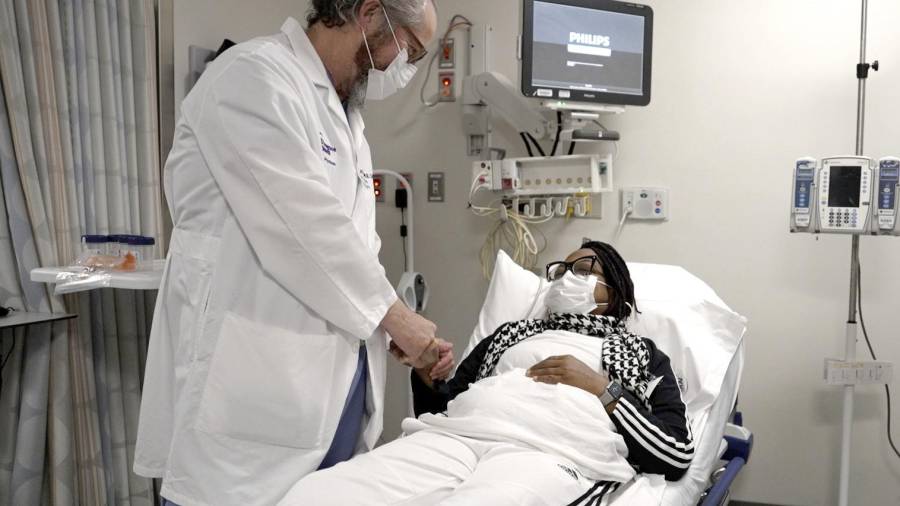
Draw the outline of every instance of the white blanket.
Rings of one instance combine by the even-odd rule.
[[[515,443],[567,458],[577,467],[580,473],[589,479],[626,482],[632,479],[635,473],[625,458],[628,448],[599,401],[590,393],[571,386],[538,383],[525,376],[525,369],[515,369],[501,375],[487,378],[474,384],[448,405],[447,416],[427,414],[417,419],[407,418],[403,423],[403,432],[410,433],[429,429],[477,439]]]

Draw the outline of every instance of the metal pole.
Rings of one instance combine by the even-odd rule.
[[[839,506],[849,506],[849,478],[854,398],[854,385],[846,385],[844,389],[843,404],[841,454],[840,467],[839,492]],[[850,292],[847,324],[845,338],[845,361],[852,361],[856,360],[857,330],[857,303],[859,283],[859,236],[853,234],[851,248]],[[864,75],[858,75],[857,129],[856,134],[856,156],[863,156],[864,150],[866,79]],[[868,14],[868,0],[862,0],[860,39],[860,64],[866,64],[867,20]]]
[[[858,103],[857,122],[856,145],[856,156],[863,156],[864,143],[865,110],[866,88],[866,80],[863,76],[858,78]],[[866,64],[867,17],[868,15],[867,10],[868,0],[862,0],[861,26],[860,49],[860,64]]]

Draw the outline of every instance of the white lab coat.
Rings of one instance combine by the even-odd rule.
[[[134,466],[137,475],[163,478],[162,496],[182,506],[275,504],[299,478],[315,470],[330,446],[356,368],[360,339],[368,340],[368,416],[358,449],[372,448],[381,434],[387,339],[378,324],[397,297],[376,257],[381,244],[375,230],[371,156],[358,110],[345,112],[322,63],[302,28],[290,18],[280,34],[237,45],[211,64],[183,104],[174,144],[165,169],[165,188],[175,226],[152,325]]]

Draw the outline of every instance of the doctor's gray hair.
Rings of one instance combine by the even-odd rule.
[[[328,28],[341,27],[355,18],[364,0],[312,0],[307,19],[309,27],[320,22]],[[433,5],[435,0],[380,0],[384,7],[391,22],[397,25],[411,27],[423,22],[426,6],[430,1]]]

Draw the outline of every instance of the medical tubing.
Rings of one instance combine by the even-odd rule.
[[[526,223],[519,214],[509,211],[507,220],[499,220],[493,230],[488,234],[479,254],[483,274],[486,279],[490,279],[491,273],[491,261],[496,255],[497,251],[503,247],[504,243],[508,244],[511,250],[510,255],[513,261],[527,269],[533,270],[540,250],[534,237]]]
[[[475,175],[470,188],[468,205],[474,214],[484,217],[499,213],[500,217],[496,225],[487,235],[479,253],[479,257],[484,277],[490,280],[491,270],[491,263],[498,250],[503,248],[504,244],[510,245],[512,260],[527,269],[534,270],[539,254],[546,246],[546,238],[544,248],[539,247],[536,239],[528,224],[538,224],[546,222],[553,218],[553,214],[538,218],[532,218],[524,216],[516,209],[516,201],[504,201],[504,199],[496,199],[490,203],[490,207],[479,206],[474,204],[475,194],[480,190],[491,187],[488,183],[480,181],[490,173],[489,169],[485,168]],[[528,138],[522,133],[523,141]],[[495,161],[492,154],[491,162]]]
[[[858,291],[857,303],[858,307],[858,313],[861,329],[870,354],[874,361],[878,360],[875,353],[868,334],[864,319],[862,304],[861,265],[857,265]],[[900,458],[900,452],[894,442],[892,435],[892,406],[889,385],[885,384],[887,412],[887,435],[889,443],[895,454]]]
[[[618,244],[618,241],[624,229],[628,217],[632,214],[633,210],[629,208],[625,210],[616,230],[613,241],[613,244]]]

